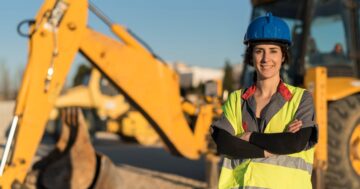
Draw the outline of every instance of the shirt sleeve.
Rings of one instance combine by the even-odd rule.
[[[225,131],[232,135],[235,135],[235,131],[231,124],[225,116],[224,113],[220,118],[213,122],[211,126],[211,134],[214,130],[214,128],[220,129]]]
[[[250,143],[228,133],[228,132],[218,128],[214,127],[212,133],[212,137],[216,145],[217,152],[228,157],[232,159],[256,158],[260,158],[264,157],[264,150],[255,145],[251,144]]]
[[[306,145],[305,149],[308,149],[314,146],[318,141],[318,127],[316,121],[316,117],[313,99],[312,95],[309,91],[305,90],[302,97],[300,104],[295,114],[295,118],[302,121],[302,128],[308,128],[308,127],[312,128],[312,131],[309,139]]]
[[[295,118],[302,121],[303,123],[302,128],[310,127],[314,127],[316,126],[315,115],[314,105],[312,96],[309,92],[305,90],[304,92],[298,108],[295,114]]]
[[[287,132],[283,133],[253,133],[251,134],[249,142],[272,153],[281,155],[282,154],[290,154],[299,152],[305,149],[313,131],[313,127],[308,127],[306,128],[300,129],[298,132],[294,133]]]
[[[304,91],[303,95],[298,108],[295,114],[295,119],[302,120],[302,127],[299,132],[293,133],[287,133],[289,132],[281,133],[252,133],[250,139],[250,143],[258,146],[273,153],[280,154],[289,154],[298,152],[309,149],[317,143],[318,139],[318,130],[315,118],[315,110],[312,95],[308,91]]]

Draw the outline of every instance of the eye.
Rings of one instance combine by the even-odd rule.
[[[262,51],[261,49],[257,49],[253,52],[255,52],[255,54],[259,54],[263,52]]]
[[[277,49],[271,49],[270,52],[273,53],[278,53],[280,51]]]

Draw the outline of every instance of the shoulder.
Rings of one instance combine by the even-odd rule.
[[[311,93],[307,90],[304,89],[303,95],[302,96],[301,103],[304,104],[304,103],[309,105],[313,105],[313,97]]]
[[[241,89],[231,92],[228,98],[228,100],[236,100],[241,99],[241,96],[244,90],[242,89]]]
[[[229,94],[228,98],[227,99],[223,105],[223,110],[224,112],[231,111],[235,111],[241,103],[241,98],[242,90],[237,90]]]
[[[304,98],[307,99],[312,99],[313,98],[311,92],[305,89],[304,88],[303,96],[303,100]]]
[[[312,93],[308,90],[304,88],[300,87],[294,87],[296,86],[287,85],[291,87],[293,92],[296,93],[302,94],[301,95],[301,96],[302,101],[307,101],[311,100],[312,102]]]
[[[285,83],[285,85],[291,93],[305,93],[306,90],[307,92],[307,90],[301,87],[292,86],[292,85]]]
[[[301,87],[297,87],[287,84],[285,84],[286,86],[292,94],[293,98],[294,100],[294,98],[298,101],[300,101],[300,104],[306,103],[307,104],[312,104],[313,102],[313,98],[311,92],[306,89],[305,89]]]

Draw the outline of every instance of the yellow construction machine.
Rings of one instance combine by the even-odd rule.
[[[82,68],[87,70],[81,79],[81,84],[69,89],[56,100],[55,105],[56,108],[51,111],[49,123],[47,127],[47,132],[53,134],[58,137],[61,124],[59,110],[68,107],[78,107],[82,108],[85,119],[89,128],[90,136],[94,136],[96,131],[105,131],[118,134],[126,141],[134,141],[146,146],[155,145],[159,145],[161,141],[158,135],[142,114],[129,104],[125,98],[111,81],[110,81],[95,68],[89,68],[82,66]],[[189,123],[193,123],[192,118],[196,119],[198,112],[198,104],[207,103],[212,103],[215,107],[216,115],[220,115],[222,111],[220,107],[221,103],[218,97],[222,96],[222,80],[209,80],[204,83],[204,91],[199,94],[187,94],[182,97],[181,105]],[[196,100],[189,101],[187,95],[191,95],[192,97],[196,97]],[[182,89],[185,91],[188,89]]]
[[[292,58],[292,64],[281,71],[284,80],[295,85],[305,86],[313,93],[315,104],[317,121],[319,128],[319,142],[316,147],[314,166],[315,170],[314,177],[315,182],[314,188],[360,188],[360,67],[360,0],[252,0],[253,9],[252,19],[263,15],[267,12],[271,12],[276,16],[283,18],[288,24],[292,31],[293,46],[291,48]],[[244,74],[242,80],[244,85],[248,84],[252,78],[249,74]],[[252,72],[250,67],[246,66],[245,73]]]
[[[93,5],[86,0],[46,0],[37,14],[35,20],[23,22],[30,24],[29,36],[29,55],[27,65],[17,99],[13,118],[0,167],[0,184],[1,188],[19,187],[24,183],[26,176],[32,165],[32,161],[45,129],[46,123],[58,97],[75,56],[78,51],[86,58],[119,89],[129,102],[138,109],[156,131],[164,144],[171,153],[190,159],[197,159],[204,154],[209,154],[206,137],[214,115],[214,102],[199,104],[197,108],[195,122],[191,128],[185,117],[179,87],[179,76],[163,62],[132,34],[127,28],[111,22]],[[39,170],[37,184],[44,188],[116,188],[117,180],[114,167],[110,160],[103,155],[96,153],[89,143],[81,112],[77,109],[71,108],[61,112],[64,122],[61,135],[56,147],[44,161],[34,164],[33,168]],[[88,8],[108,25],[111,30],[118,38],[112,38],[95,31],[87,26]],[[210,153],[207,159],[214,159]]]
[[[127,102],[125,98],[115,86],[104,76],[96,68],[92,68],[89,72],[84,75],[82,79],[82,84],[69,89],[56,100],[55,105],[56,109],[53,109],[50,116],[50,121],[55,124],[50,125],[51,132],[56,134],[59,129],[57,129],[61,124],[59,113],[60,109],[68,107],[78,107],[82,108],[89,129],[90,135],[94,135],[96,131],[103,130],[118,134],[124,139],[129,140],[133,140],[145,146],[158,144],[161,141],[159,137],[146,119]]]

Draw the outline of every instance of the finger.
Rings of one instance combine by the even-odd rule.
[[[298,129],[299,131],[302,125],[302,121],[300,120],[295,119],[292,123],[289,124],[287,131],[288,132],[294,133],[298,131]]]
[[[67,109],[67,117],[68,121],[72,127],[73,124],[72,117],[72,108],[70,107],[68,108]]]
[[[69,125],[70,126],[72,126],[71,113],[71,108],[66,108],[66,118]]]
[[[289,132],[293,132],[294,130],[294,128],[293,127],[289,127],[287,131]]]
[[[300,130],[302,125],[297,125],[295,126],[290,128],[289,131],[293,133],[294,133]]]
[[[292,126],[290,127],[297,127],[302,125],[302,123],[303,122],[299,121],[290,125]]]
[[[79,124],[83,121],[84,117],[83,119],[82,109],[79,107],[78,106],[76,113],[77,111],[77,120]]]
[[[293,121],[295,122],[291,122],[289,125],[289,127],[299,124],[299,121]]]
[[[240,138],[240,139],[245,140],[245,134],[247,133],[245,133],[241,135]]]
[[[68,126],[69,125],[66,119],[66,108],[62,108],[60,109],[61,119],[62,123]]]
[[[72,107],[71,110],[71,120],[73,125],[76,126],[78,122],[77,121],[77,108],[76,107]]]
[[[300,127],[295,127],[297,128],[293,128],[290,132],[295,133],[300,130]]]
[[[289,128],[289,130],[297,127],[301,127],[302,124],[300,123],[297,123],[289,125],[288,130]]]
[[[64,108],[63,111],[63,115],[65,124],[69,126],[70,124],[68,120],[68,114],[67,116],[68,112],[67,114],[68,109],[66,108]]]
[[[297,123],[297,124],[292,127],[294,128],[300,128],[302,125],[302,123]]]
[[[296,129],[292,128],[291,129],[290,128],[288,132],[291,132],[292,133],[296,132]]]
[[[299,123],[294,124],[289,127],[291,128],[295,128],[303,126],[301,125],[303,124],[299,122]]]
[[[295,123],[299,121],[300,120],[296,119],[291,122],[291,123]]]
[[[72,127],[74,125],[73,116],[73,109],[71,106],[68,110],[68,119]]]
[[[288,131],[291,132],[293,132],[301,128],[302,124],[298,124],[300,123],[296,124],[295,124],[288,127]]]
[[[73,107],[73,120],[75,125],[78,125],[78,117],[77,110],[78,108],[77,107]]]
[[[297,120],[295,121],[294,121],[290,124],[295,124],[295,125],[303,122],[301,120]]]
[[[59,110],[62,122],[65,122],[65,116],[64,109],[62,108]]]

